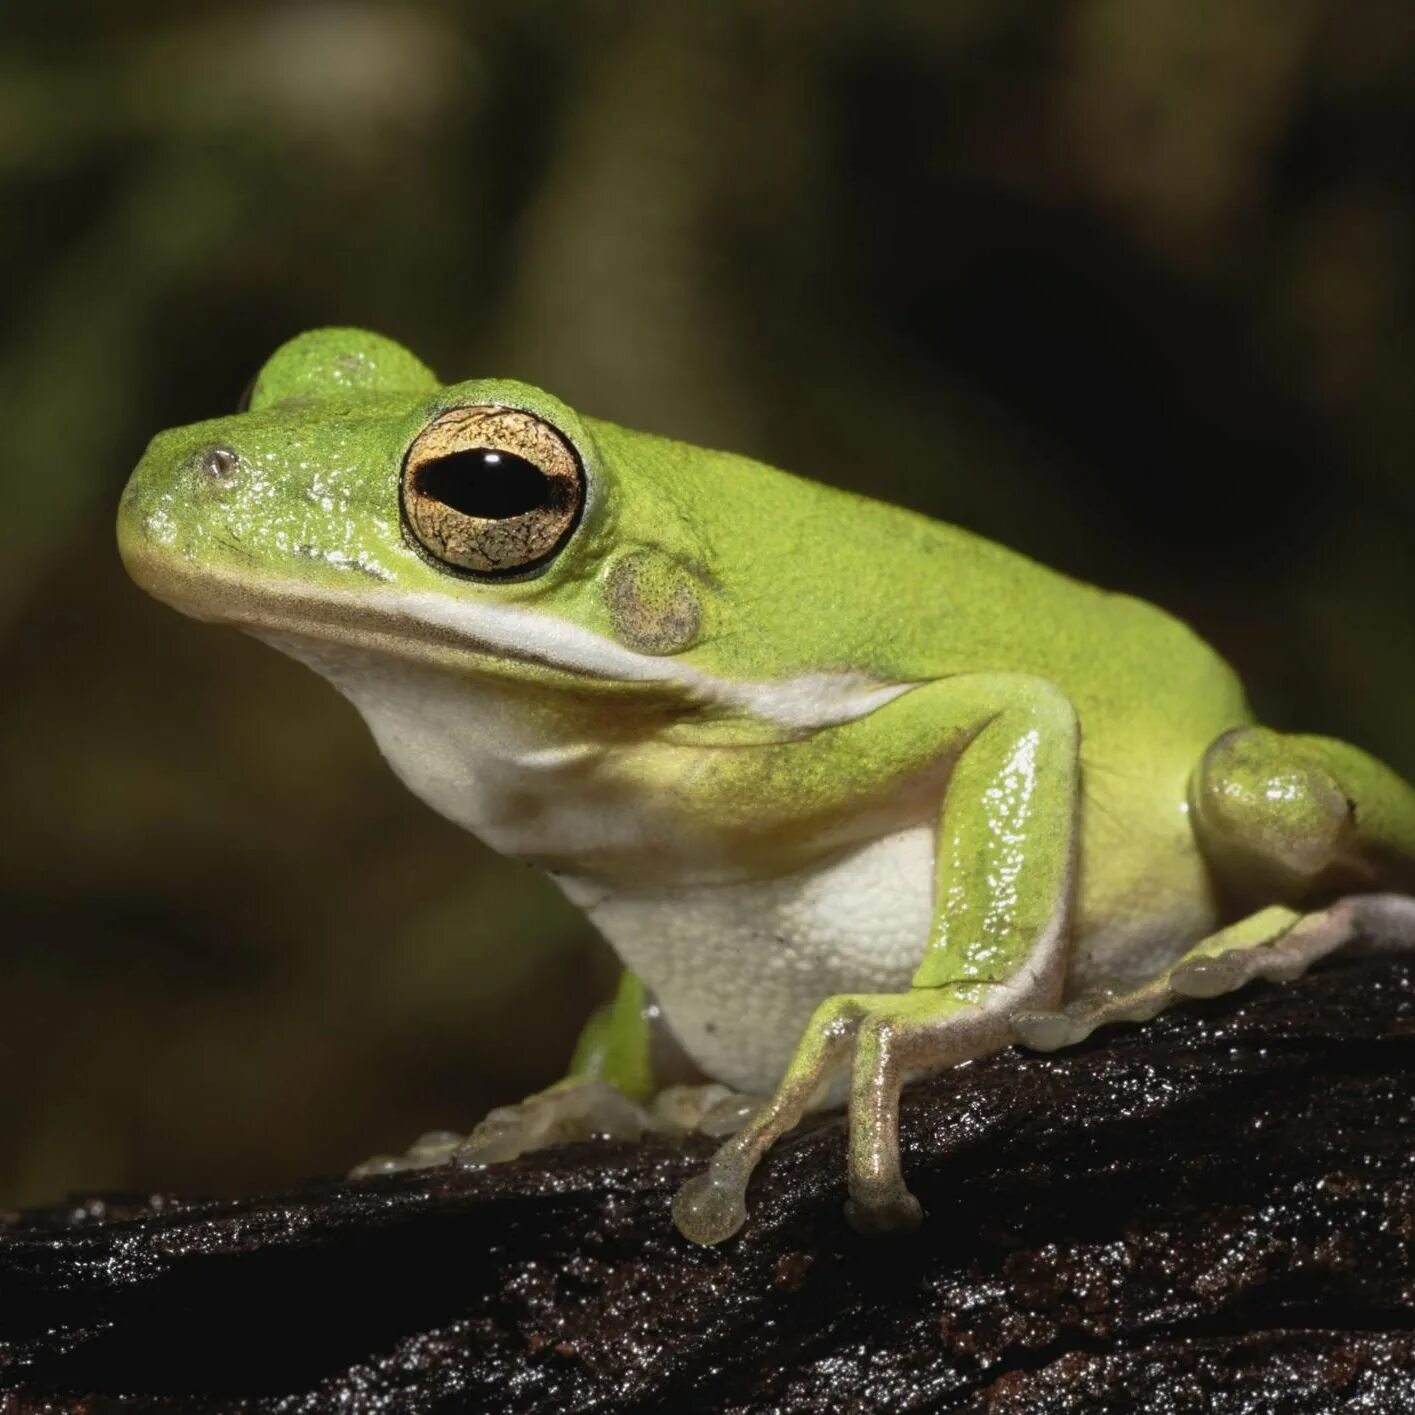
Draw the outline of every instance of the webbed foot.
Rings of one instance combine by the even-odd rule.
[[[360,1178],[452,1163],[466,1167],[505,1162],[526,1153],[563,1144],[594,1139],[638,1140],[648,1133],[675,1139],[695,1130],[713,1136],[727,1136],[739,1129],[761,1104],[760,1098],[742,1095],[718,1084],[668,1086],[645,1105],[634,1102],[604,1080],[570,1078],[515,1105],[495,1108],[467,1135],[452,1131],[432,1131],[420,1137],[403,1155],[380,1155],[357,1166],[349,1177]]]
[[[1008,1040],[1001,1011],[987,1000],[988,986],[970,985],[956,993],[945,988],[920,988],[906,994],[844,995],[828,999],[816,1009],[776,1092],[715,1152],[705,1172],[685,1182],[674,1197],[673,1214],[677,1227],[692,1243],[715,1244],[735,1235],[747,1218],[746,1192],[753,1170],[772,1144],[798,1124],[832,1075],[848,1063],[851,1069],[847,1218],[858,1231],[874,1233],[915,1229],[922,1220],[922,1208],[903,1180],[899,1154],[899,1097],[906,1076],[913,1071],[940,1069],[997,1049]]]
[[[1222,995],[1257,979],[1284,982],[1296,978],[1321,959],[1358,939],[1375,948],[1415,948],[1415,899],[1393,894],[1349,895],[1323,910],[1306,914],[1281,906],[1268,907],[1200,941],[1171,967],[1132,991],[1074,999],[1058,1011],[1021,1013],[1011,1019],[1015,1039],[1033,1050],[1050,1051],[1078,1043],[1100,1026],[1115,1022],[1148,1020],[1175,1002]]]

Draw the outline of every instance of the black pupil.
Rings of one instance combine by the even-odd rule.
[[[483,519],[504,519],[517,516],[546,506],[550,497],[550,481],[535,465],[513,454],[489,449],[474,449],[455,453],[433,460],[418,468],[414,478],[419,494],[467,515]]]

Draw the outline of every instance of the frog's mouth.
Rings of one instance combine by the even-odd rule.
[[[495,675],[499,665],[519,664],[563,676],[580,685],[647,681],[645,673],[627,676],[605,654],[574,653],[574,638],[599,639],[539,611],[504,605],[478,605],[474,614],[457,614],[458,606],[435,596],[369,586],[357,593],[317,588],[296,580],[269,579],[255,584],[210,571],[188,572],[160,559],[139,554],[124,556],[131,577],[148,593],[193,619],[234,626],[261,638],[309,640],[383,656]]]
[[[886,681],[852,670],[805,674],[782,680],[760,681],[723,679],[679,658],[646,654],[536,608],[478,600],[456,601],[434,594],[370,585],[356,595],[274,578],[254,586],[210,571],[191,572],[125,547],[124,558],[131,576],[143,589],[192,618],[233,625],[284,648],[302,643],[315,652],[296,651],[296,657],[314,660],[320,644],[413,662],[458,673],[526,680],[574,691],[633,692],[639,697],[659,696],[666,702],[747,714],[793,731],[811,731],[859,719],[909,690],[915,683]]]

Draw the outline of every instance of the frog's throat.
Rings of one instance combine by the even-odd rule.
[[[810,732],[866,717],[917,685],[911,681],[885,681],[855,670],[815,672],[777,680],[725,679],[680,659],[643,654],[581,626],[529,607],[483,601],[455,601],[432,593],[365,589],[358,596],[314,588],[296,581],[263,581],[257,588],[223,576],[169,573],[139,577],[145,589],[193,617],[230,623],[265,637],[294,636],[402,658],[427,659],[459,654],[526,665],[582,682],[658,685],[697,703],[750,714],[787,729]]]

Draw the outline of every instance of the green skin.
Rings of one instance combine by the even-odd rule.
[[[931,926],[919,937],[911,987],[820,997],[774,1093],[674,1201],[677,1224],[694,1241],[720,1241],[743,1222],[746,1179],[767,1147],[848,1072],[851,1218],[862,1228],[904,1227],[919,1218],[898,1166],[897,1101],[905,1077],[1023,1041],[1063,1045],[1109,1019],[1150,1015],[1176,997],[1290,973],[1374,924],[1351,899],[1379,899],[1385,931],[1404,941],[1411,929],[1402,894],[1415,889],[1415,791],[1382,764],[1343,744],[1256,728],[1233,672],[1184,626],[1149,604],[1082,585],[961,530],[752,463],[582,417],[539,389],[500,380],[444,385],[396,343],[356,330],[320,330],[290,341],[260,370],[247,412],[160,434],[123,496],[117,531],[125,563],[141,586],[188,613],[248,628],[328,674],[364,711],[397,771],[437,809],[584,891],[657,891],[670,902],[705,884],[744,890],[798,877],[894,831],[926,821],[934,836]],[[530,571],[489,578],[439,561],[404,514],[404,462],[420,433],[447,410],[489,406],[524,410],[556,430],[582,466],[586,504],[564,542]],[[615,1005],[591,1021],[571,1072],[642,1098],[655,1087],[642,985],[629,973]],[[526,760],[549,752],[563,774],[543,797]],[[487,767],[462,721],[511,744]],[[555,809],[589,782],[592,829]],[[509,810],[506,776],[535,799],[535,810]]]

